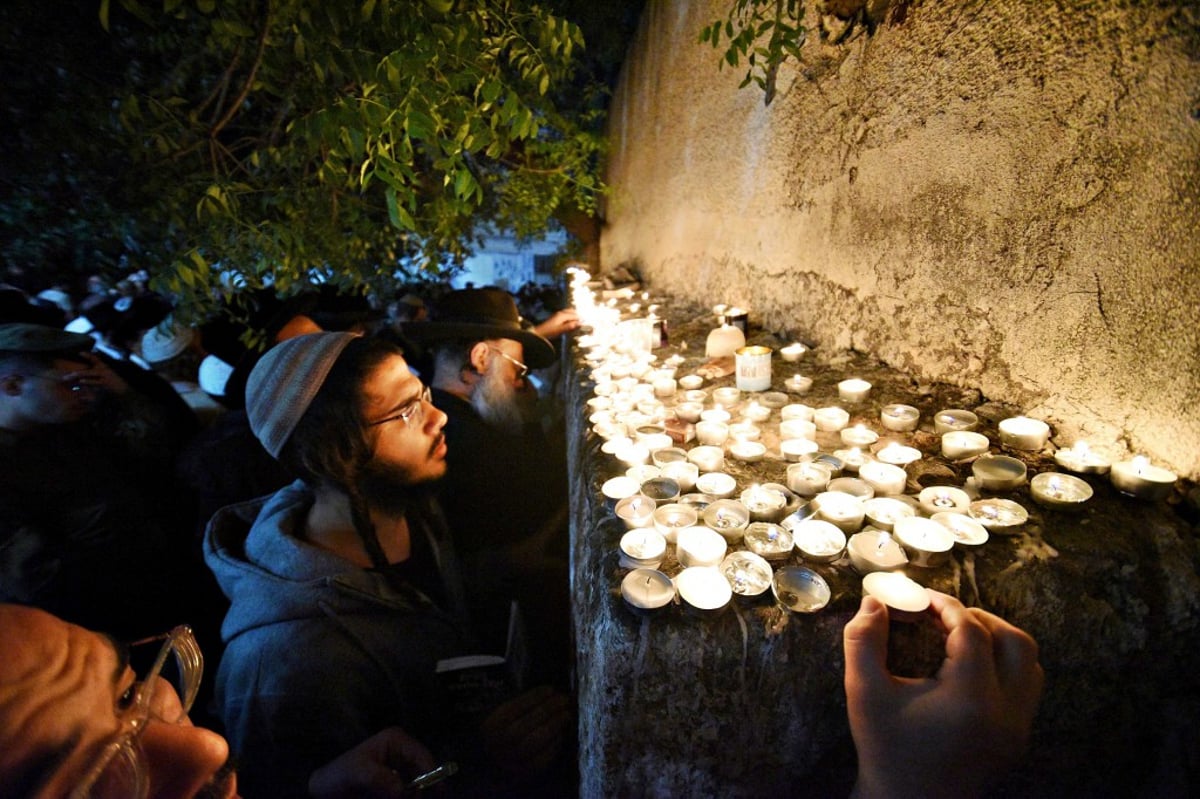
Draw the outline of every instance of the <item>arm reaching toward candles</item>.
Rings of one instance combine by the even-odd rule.
[[[845,686],[850,726],[860,759],[854,797],[925,796],[976,796],[982,794],[988,780],[1006,768],[1025,749],[1045,678],[1037,658],[1037,644],[1028,634],[984,610],[964,607],[957,599],[930,590],[931,609],[946,632],[946,657],[936,676],[927,680],[895,677],[887,670],[888,611],[885,605],[869,595],[843,631],[846,662]]]
[[[579,328],[581,323],[578,314],[574,308],[568,308],[556,312],[548,318],[534,327],[535,332],[545,338],[552,339],[564,333],[573,331]]]

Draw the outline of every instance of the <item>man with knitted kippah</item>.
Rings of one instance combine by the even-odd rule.
[[[308,774],[321,764],[386,726],[401,725],[441,755],[464,761],[457,781],[493,796],[506,785],[522,795],[538,795],[523,779],[542,771],[558,755],[568,716],[565,696],[537,688],[499,706],[480,727],[459,727],[435,672],[438,661],[473,653],[456,561],[430,486],[446,472],[445,415],[430,403],[429,394],[393,344],[349,333],[313,333],[292,338],[267,351],[247,379],[246,405],[250,426],[264,448],[300,479],[270,496],[220,510],[205,535],[205,557],[232,604],[221,631],[227,646],[217,674],[217,699],[248,795],[301,794]]]

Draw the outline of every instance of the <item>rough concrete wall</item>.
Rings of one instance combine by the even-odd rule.
[[[1013,0],[911,2],[903,22],[884,21],[870,35],[860,26],[839,46],[810,33],[803,70],[785,66],[772,104],[756,88],[737,89],[743,69],[717,71],[717,51],[697,41],[700,28],[726,11],[733,0],[649,0],[614,100],[610,184],[600,255],[603,268],[632,263],[658,292],[707,303],[744,302],[756,323],[824,347],[862,350],[924,379],[977,387],[989,398],[1013,403],[1053,424],[1060,445],[1082,437],[1120,452],[1141,452],[1193,479],[1200,477],[1200,336],[1195,317],[1200,305],[1200,17],[1196,2],[1137,3]],[[810,6],[805,21],[815,27],[818,17]]]

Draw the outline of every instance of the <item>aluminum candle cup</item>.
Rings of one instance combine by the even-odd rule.
[[[726,540],[719,534],[705,526],[693,526],[677,531],[676,552],[680,564],[685,567],[718,567],[728,550]]]
[[[848,534],[856,532],[861,528],[865,517],[865,510],[863,502],[857,498],[846,494],[826,491],[818,494],[813,498],[812,503],[816,510],[816,518],[830,522]]]
[[[851,427],[846,427],[839,431],[839,435],[843,444],[849,447],[854,447],[858,448],[867,447],[879,440],[879,435],[872,430],[859,423]]]
[[[851,495],[863,500],[869,499],[875,496],[875,491],[869,484],[859,478],[851,477],[840,477],[831,479],[825,490],[829,491],[834,491]]]
[[[865,401],[870,392],[872,385],[867,381],[856,378],[852,378],[838,382],[838,387],[839,399],[848,403],[858,403]]]
[[[815,440],[817,428],[813,422],[802,419],[786,419],[780,422],[779,429],[780,439],[792,439],[801,438]]]
[[[975,429],[979,424],[978,416],[970,411],[959,409],[945,409],[936,413],[934,417],[935,432],[941,434],[954,431],[970,431]]]
[[[789,399],[786,393],[774,391],[770,391],[762,394],[760,398],[762,405],[769,409],[781,408],[789,403]]]
[[[864,593],[874,597],[891,609],[906,614],[918,614],[924,612],[930,605],[930,598],[927,590],[903,574],[886,572],[876,572],[864,576],[862,585]]]
[[[853,568],[861,575],[879,571],[892,571],[900,568],[907,564],[907,557],[901,547],[887,531],[868,529],[850,536],[846,550]]]
[[[882,407],[880,414],[881,423],[888,431],[908,432],[916,429],[919,422],[920,414],[917,408],[903,404],[892,404]]]
[[[849,423],[849,413],[842,408],[831,406],[816,409],[812,418],[818,431],[827,432],[838,432]]]
[[[662,535],[652,528],[629,530],[622,537],[619,544],[621,554],[620,561],[621,568],[643,568],[656,569],[660,566],[666,551],[666,540]]]
[[[922,455],[918,449],[891,441],[874,453],[874,457],[881,462],[902,467],[921,459]]]
[[[776,561],[786,558],[791,552],[794,545],[794,541],[792,533],[778,524],[766,522],[752,522],[747,527],[743,537],[744,545],[752,552],[769,561]]]
[[[976,481],[982,489],[990,491],[1007,491],[1017,488],[1025,482],[1027,469],[1023,462],[1012,457],[991,455],[979,457],[972,465],[972,471]]]
[[[757,401],[753,400],[742,408],[741,414],[743,419],[749,422],[753,423],[766,421],[770,416],[771,408]]]
[[[758,441],[761,437],[761,429],[751,421],[744,421],[729,424],[729,435],[734,439],[748,441]]]
[[[881,530],[891,532],[898,520],[916,515],[916,511],[909,503],[890,497],[878,497],[863,501],[866,519],[871,525]]]
[[[961,489],[950,486],[932,486],[924,489],[918,494],[918,502],[922,511],[930,516],[940,512],[960,513],[965,515],[968,511],[971,500],[969,495]]]
[[[1169,470],[1151,465],[1148,459],[1143,456],[1137,456],[1131,460],[1114,463],[1111,468],[1110,479],[1113,486],[1123,493],[1137,498],[1149,500],[1161,500],[1169,496],[1178,476]]]
[[[730,412],[724,407],[715,407],[701,411],[700,418],[701,421],[714,421],[728,424],[731,420],[732,416]]]
[[[653,464],[661,469],[670,463],[683,462],[687,462],[687,451],[679,447],[669,447],[652,452],[651,457]]]
[[[620,500],[640,493],[640,484],[635,480],[623,475],[606,480],[601,487],[601,491],[608,501],[609,506],[615,510],[616,503]]]
[[[766,521],[775,521],[781,516],[787,505],[787,496],[781,491],[761,485],[752,485],[743,491],[740,496],[740,502],[749,512],[751,522]]]
[[[669,577],[656,569],[638,568],[629,572],[622,581],[622,596],[628,607],[639,615],[647,615],[670,604],[675,599],[675,586]]]
[[[833,470],[825,464],[812,462],[801,462],[789,465],[787,469],[786,485],[788,489],[801,496],[813,496],[825,490],[831,479]]]
[[[774,594],[779,603],[790,611],[800,613],[814,613],[824,608],[829,602],[832,592],[827,582],[819,574],[806,567],[794,566],[781,569],[775,574],[772,584]]]
[[[721,472],[709,472],[702,475],[697,479],[695,489],[716,499],[729,498],[736,489],[736,481],[731,475]]]
[[[942,565],[948,561],[955,539],[943,525],[930,519],[916,516],[896,519],[894,533],[907,555],[912,566],[930,568]]]
[[[833,455],[841,461],[843,465],[843,470],[848,473],[857,473],[861,466],[872,459],[871,456],[858,447],[851,447],[853,448],[835,450]]]
[[[1081,479],[1070,475],[1051,472],[1045,472],[1034,476],[1030,482],[1030,488],[1033,499],[1041,505],[1054,510],[1074,512],[1081,510],[1083,506],[1093,495],[1093,488]]]
[[[765,445],[757,441],[738,439],[733,442],[729,447],[729,452],[731,456],[740,461],[745,462],[757,462],[763,458],[767,449]]]
[[[1028,520],[1028,511],[1018,503],[1011,500],[996,498],[989,498],[972,502],[968,511],[969,517],[976,520],[991,533],[1000,534],[1006,534],[1014,532],[1014,528],[1023,524]]]
[[[662,468],[661,476],[675,480],[678,484],[682,494],[692,490],[699,475],[699,467],[692,463],[687,461],[666,463]]]
[[[720,471],[724,464],[724,451],[720,446],[704,445],[693,447],[687,454],[688,461],[696,465],[701,473]]]
[[[722,446],[729,437],[729,425],[723,422],[715,421],[698,421],[695,426],[696,439],[701,445]]]
[[[942,434],[941,442],[941,450],[944,457],[950,460],[960,460],[981,455],[989,451],[989,441],[985,435],[971,431],[952,431]]]
[[[813,383],[813,379],[799,374],[795,374],[785,381],[785,387],[790,391],[797,394],[806,394],[812,387]]]
[[[901,467],[876,461],[865,463],[859,470],[859,477],[874,489],[876,495],[892,495],[903,494],[907,479],[907,473]]]
[[[791,403],[783,406],[780,410],[780,416],[781,420],[786,421],[796,419],[812,422],[814,413],[814,409],[807,405],[799,403]]]
[[[805,560],[821,563],[827,563],[839,559],[845,550],[847,540],[844,531],[830,522],[820,519],[810,519],[800,522],[791,528],[796,548]]]
[[[701,517],[704,524],[722,536],[728,543],[735,544],[740,542],[750,521],[750,512],[740,501],[731,499],[721,499],[713,502],[704,509]]]
[[[734,595],[746,599],[754,599],[763,595],[772,582],[773,570],[767,561],[754,553],[746,551],[739,551],[728,554],[718,568],[729,584]]]
[[[653,516],[654,528],[665,538],[668,543],[675,543],[678,530],[688,527],[695,526],[698,520],[698,513],[695,508],[677,503],[673,503],[656,507]]]
[[[1045,447],[1050,435],[1049,425],[1042,421],[1022,416],[1018,416],[1002,420],[998,425],[999,436],[1001,443],[1014,449],[1025,451],[1039,451]]]
[[[977,521],[965,514],[952,512],[940,512],[932,515],[930,519],[943,525],[954,538],[957,545],[964,549],[973,549],[983,545],[987,542],[989,535],[985,527]]]
[[[794,362],[799,360],[807,351],[807,347],[800,343],[793,343],[780,348],[780,354],[783,359],[788,362]]]
[[[704,408],[701,402],[685,402],[678,404],[675,408],[675,415],[677,419],[690,423],[695,423],[699,421]]]
[[[703,377],[696,374],[690,374],[677,378],[679,388],[686,390],[692,390],[699,389],[703,384]]]
[[[627,528],[643,528],[651,526],[653,522],[653,514],[657,506],[655,501],[641,494],[636,494],[622,499],[616,503],[614,511],[616,516],[621,519]]]
[[[1108,474],[1111,468],[1111,462],[1102,454],[1092,450],[1086,442],[1078,441],[1071,448],[1058,450],[1055,454],[1055,460],[1058,465],[1067,470],[1079,474]]]
[[[676,589],[681,600],[685,603],[685,607],[703,616],[715,615],[728,605],[732,597],[732,590],[729,583],[716,567],[687,567],[675,577]]]
[[[741,388],[725,386],[713,390],[712,394],[714,402],[726,408],[728,408],[738,403],[741,397]]]
[[[679,484],[674,480],[661,476],[645,480],[640,487],[640,493],[655,501],[657,506],[675,503],[680,495],[681,491]]]
[[[813,440],[806,438],[785,438],[780,441],[780,452],[784,460],[793,463],[801,461],[805,456],[812,455],[819,451],[819,445]]]

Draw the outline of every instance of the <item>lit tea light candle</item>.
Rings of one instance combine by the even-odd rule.
[[[765,455],[767,447],[759,441],[749,440],[741,438],[736,438],[729,446],[729,454],[737,460],[748,463],[760,461]]]
[[[605,396],[595,396],[588,399],[586,403],[591,411],[609,410],[612,406],[612,401],[611,397]]]
[[[950,460],[961,460],[981,455],[989,451],[989,441],[985,435],[976,432],[957,430],[942,434],[941,443],[941,450],[944,457]]]
[[[625,475],[637,481],[640,485],[645,482],[661,475],[661,468],[650,464],[640,464],[628,468],[625,472]]]
[[[879,439],[879,435],[872,430],[860,423],[850,427],[846,427],[840,430],[839,435],[843,444],[856,448],[869,446],[874,443]]]
[[[701,473],[718,472],[724,467],[724,451],[720,446],[710,445],[702,445],[694,447],[688,451],[688,460],[697,466]]]
[[[890,497],[874,497],[862,502],[867,521],[873,526],[883,531],[892,532],[897,520],[914,516],[917,512],[909,503]]]
[[[815,409],[807,405],[798,403],[791,403],[784,406],[780,409],[780,416],[781,420],[786,421],[795,419],[812,422]]]
[[[799,374],[795,374],[785,380],[785,387],[790,391],[799,394],[805,394],[812,388],[813,382],[812,378],[804,376]]]
[[[757,401],[752,401],[744,407],[741,412],[744,419],[752,423],[765,421],[770,417],[771,409],[762,404]]]
[[[729,436],[730,428],[728,424],[718,421],[705,420],[697,422],[695,426],[696,439],[701,445],[720,446],[724,444]]]
[[[729,433],[732,438],[736,440],[747,441],[757,441],[761,436],[761,429],[754,422],[745,421],[734,423],[729,425]]]
[[[928,518],[912,516],[896,519],[893,533],[907,554],[911,565],[919,567],[930,568],[942,565],[949,560],[949,554],[954,545],[954,538],[944,526]]]
[[[801,613],[814,613],[827,606],[832,594],[831,590],[825,579],[807,567],[794,566],[781,569],[775,575],[772,582],[773,592],[778,602],[789,611]]]
[[[880,421],[886,430],[900,432],[906,432],[915,430],[919,424],[920,414],[918,409],[912,406],[903,404],[889,404],[882,408],[880,414]]]
[[[656,505],[660,506],[676,502],[680,494],[681,489],[677,482],[669,478],[659,476],[648,479],[641,483],[640,493],[655,501]]]
[[[754,484],[741,493],[740,500],[750,513],[750,521],[773,521],[787,505],[787,498],[781,491],[758,484]]]
[[[965,549],[971,549],[981,546],[987,542],[989,535],[985,527],[967,515],[953,512],[940,512],[933,514],[930,518],[946,527],[955,540],[956,544]]]
[[[672,479],[679,485],[681,493],[691,491],[699,475],[699,468],[695,464],[685,460],[664,464],[661,468],[662,476]]]
[[[814,440],[807,438],[785,438],[780,441],[780,452],[785,461],[792,462],[798,462],[806,456],[816,453],[819,449],[819,445]]]
[[[878,461],[870,461],[859,468],[859,477],[873,488],[877,495],[890,495],[903,494],[907,479],[907,475],[904,469],[898,466]]]
[[[719,569],[729,584],[734,595],[748,599],[761,596],[771,584],[773,571],[769,563],[761,557],[749,551],[739,551],[729,554],[720,564]]]
[[[630,608],[639,613],[646,613],[663,608],[674,600],[676,594],[674,582],[665,574],[654,569],[638,568],[629,572],[622,581],[621,593],[624,600]]]
[[[792,534],[779,524],[768,522],[752,522],[747,527],[743,536],[744,545],[752,552],[769,561],[776,561],[787,557],[793,549],[794,541]]]
[[[721,407],[707,409],[701,412],[700,417],[701,421],[716,421],[725,423],[729,423],[732,417],[731,413],[726,409]]]
[[[631,442],[617,450],[614,454],[616,458],[627,466],[643,464],[648,461],[650,453],[646,445],[634,442]]]
[[[706,402],[708,398],[708,393],[706,390],[697,388],[698,389],[689,389],[684,392],[683,399],[686,402],[694,402],[702,404]]]
[[[707,527],[695,526],[677,531],[676,552],[680,564],[685,567],[718,567],[725,556],[727,549],[726,541],[721,535]]]
[[[843,530],[834,524],[823,519],[812,518],[800,522],[791,528],[796,548],[804,559],[814,562],[825,563],[834,561],[840,558],[846,547],[846,536]]]
[[[1006,533],[1028,521],[1028,511],[1016,501],[998,498],[989,498],[972,502],[968,511],[969,517],[974,519],[990,531],[998,533]]]
[[[789,399],[788,395],[782,392],[770,391],[762,394],[760,398],[762,405],[769,409],[781,408],[789,403]]]
[[[684,402],[677,405],[674,410],[676,418],[688,423],[694,423],[700,420],[704,407],[701,403],[695,402]]]
[[[815,439],[817,428],[813,422],[802,419],[787,419],[780,422],[779,428],[779,432],[781,439],[792,438],[800,438]]]
[[[1044,506],[1055,510],[1070,511],[1080,510],[1093,494],[1093,489],[1088,483],[1081,479],[1070,475],[1051,472],[1045,472],[1034,476],[1030,482],[1030,492],[1035,501]]]
[[[834,456],[841,460],[845,471],[851,473],[857,473],[863,464],[871,460],[870,456],[857,446],[846,449],[834,450]]]
[[[736,543],[742,540],[745,530],[750,521],[750,511],[740,501],[731,499],[721,499],[713,502],[704,509],[701,517],[704,524],[719,534],[729,543]]]
[[[689,374],[678,378],[678,386],[685,390],[693,390],[700,389],[704,381],[702,376],[697,374]]]
[[[786,484],[788,489],[801,496],[813,496],[825,490],[832,477],[833,470],[827,464],[812,462],[801,462],[789,465],[786,474]]]
[[[690,608],[704,612],[714,612],[726,608],[732,597],[732,590],[729,583],[716,567],[687,567],[675,577],[676,589],[680,598]]]
[[[670,463],[682,462],[686,462],[687,451],[679,447],[670,447],[653,451],[651,457],[653,464],[659,467],[660,469]]]
[[[967,514],[971,500],[969,495],[961,489],[950,486],[932,486],[924,489],[918,494],[918,502],[922,511],[930,516],[940,512],[950,513]]]
[[[934,417],[935,432],[940,434],[955,431],[970,431],[975,429],[979,422],[978,416],[972,412],[960,409],[945,409],[936,413]]]
[[[614,509],[617,502],[633,495],[640,493],[640,483],[631,477],[623,476],[614,477],[604,482],[601,487],[602,493]]]
[[[667,377],[659,377],[654,380],[653,385],[653,390],[656,397],[666,398],[675,396],[677,388],[677,383],[676,379]]]
[[[620,518],[627,528],[645,528],[652,524],[654,512],[658,504],[653,500],[639,493],[625,497],[616,502],[614,509],[615,515]]]
[[[976,482],[982,489],[990,491],[1005,491],[1014,489],[1025,483],[1027,468],[1023,462],[1012,457],[989,455],[978,458],[972,465],[972,471]]]
[[[780,349],[780,353],[783,359],[788,362],[796,362],[808,351],[807,347],[799,342],[796,342],[785,346]]]
[[[699,491],[716,499],[726,498],[731,496],[736,489],[736,480],[730,475],[723,472],[714,471],[702,475],[697,479],[695,488]]]
[[[665,554],[667,543],[664,537],[654,529],[635,529],[627,532],[623,535],[619,543],[619,548],[621,553],[620,564],[623,568],[646,568],[657,569],[661,563]]]
[[[874,453],[875,458],[884,463],[899,466],[904,466],[921,459],[922,453],[916,448],[901,444],[895,441],[891,441]]]
[[[849,539],[846,550],[853,568],[860,574],[866,574],[883,571],[891,571],[903,567],[908,561],[901,546],[895,541],[889,532],[870,529],[852,535]]]
[[[1001,443],[1014,449],[1025,451],[1040,451],[1046,444],[1050,435],[1050,427],[1043,421],[1023,416],[1016,416],[1000,421],[998,425],[999,437]]]
[[[867,381],[857,378],[851,378],[838,382],[838,391],[839,397],[842,401],[850,403],[859,403],[865,401],[869,394],[873,385]]]
[[[814,409],[813,421],[818,431],[829,432],[837,432],[844,428],[849,422],[849,413],[842,408],[832,406]]]
[[[653,516],[654,528],[670,543],[675,543],[678,530],[688,527],[695,526],[698,520],[698,514],[695,508],[678,503],[672,503],[656,507]]]
[[[1079,440],[1070,448],[1058,450],[1055,454],[1055,460],[1058,465],[1071,472],[1082,474],[1107,474],[1111,468],[1111,462],[1102,454],[1090,448],[1086,441]]]
[[[924,612],[930,605],[930,597],[928,591],[918,583],[900,573],[879,571],[865,575],[862,585],[864,593],[874,597],[893,610],[913,614]]]
[[[1165,499],[1171,492],[1178,477],[1175,473],[1164,468],[1153,466],[1145,456],[1139,455],[1130,460],[1114,463],[1111,468],[1110,479],[1113,486],[1123,493],[1142,499],[1153,500]]]
[[[857,498],[846,494],[827,491],[817,494],[812,501],[812,505],[816,508],[816,517],[828,521],[847,533],[855,533],[861,528],[865,517],[864,503]]]

